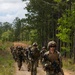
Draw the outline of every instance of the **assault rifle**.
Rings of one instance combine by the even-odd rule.
[[[55,61],[50,65],[52,65],[52,69],[53,68],[55,73],[61,72],[61,69],[59,64]]]

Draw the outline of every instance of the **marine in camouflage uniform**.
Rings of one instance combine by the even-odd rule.
[[[62,69],[62,60],[60,52],[59,53],[56,49],[56,42],[54,41],[50,41],[48,44],[48,49],[50,50],[45,53],[43,59],[44,57],[43,61],[44,63],[43,67],[44,65],[44,70],[46,71],[46,75],[64,75],[64,73]]]
[[[33,64],[32,61],[34,61],[34,65],[35,63],[37,68],[38,64],[39,58],[40,55],[40,52],[38,48],[38,46],[36,42],[34,42],[31,49],[30,50],[29,57],[29,61],[30,61],[29,65],[28,65],[31,70],[31,65]]]
[[[30,58],[31,50],[32,46],[30,44],[26,52],[27,60],[27,67],[29,72],[31,68],[30,66],[31,56]]]
[[[10,49],[14,60],[17,61],[17,52],[15,47],[13,46],[11,46]]]
[[[24,52],[23,47],[19,46],[18,48],[17,46],[17,62],[19,70],[21,69],[22,63],[23,61],[24,63]]]
[[[46,50],[45,46],[43,46],[41,51],[40,52],[40,60],[41,64],[43,64],[42,60],[43,60],[44,53],[48,51]]]

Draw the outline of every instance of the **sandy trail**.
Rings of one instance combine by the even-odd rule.
[[[75,72],[73,72],[69,70],[64,69],[64,74],[67,75],[75,75]]]
[[[27,71],[27,65],[25,64],[23,64],[21,70],[19,72],[17,65],[17,63],[15,63],[15,69],[16,67],[15,75],[31,75],[30,72]],[[37,75],[46,75],[45,70],[44,72],[41,66],[39,66],[37,70]],[[75,73],[69,70],[64,69],[64,75],[75,75]]]
[[[22,66],[21,70],[19,72],[17,65],[17,63],[15,63],[15,69],[16,67],[15,75],[31,75],[31,73],[27,71],[27,65],[24,63]],[[39,66],[37,70],[38,74],[36,75],[45,75],[45,73],[42,68],[42,67]]]

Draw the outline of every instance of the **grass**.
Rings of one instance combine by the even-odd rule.
[[[10,53],[8,52],[2,51],[0,52],[0,71],[0,75],[13,75],[14,71],[14,65],[13,67],[14,63],[14,62]],[[2,52],[3,52],[5,53],[1,53]]]
[[[8,47],[12,44],[10,44],[7,42],[8,43],[1,44],[0,47],[0,75],[13,75],[14,73],[14,62],[12,56],[9,51],[8,49],[7,51]]]
[[[75,71],[75,64],[73,63],[73,59],[67,59],[69,58],[63,60],[63,68],[73,71]]]

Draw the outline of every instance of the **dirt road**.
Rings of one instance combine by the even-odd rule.
[[[30,75],[30,72],[27,71],[27,67],[26,64],[23,64],[23,65],[20,71],[18,70],[17,63],[15,63],[15,69],[16,67],[15,75]],[[37,70],[37,75],[46,75],[41,66],[39,66]],[[65,75],[75,75],[75,73],[65,69],[64,70]]]
[[[30,72],[27,71],[27,65],[25,64],[23,64],[21,70],[19,72],[17,65],[17,63],[15,63],[15,69],[16,67],[15,75],[30,75]],[[45,75],[45,72],[41,69],[43,68],[39,66],[37,70],[38,74],[36,75]]]
[[[64,71],[65,75],[75,75],[75,72],[73,72],[69,70],[64,69]]]

